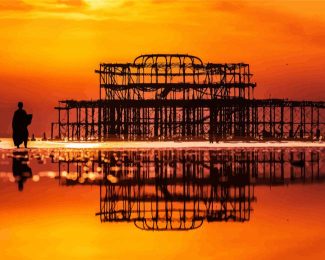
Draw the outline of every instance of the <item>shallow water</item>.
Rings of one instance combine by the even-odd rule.
[[[324,222],[325,204],[325,185],[324,148],[216,148],[192,148],[126,149],[88,149],[48,148],[23,150],[0,149],[0,239],[2,259],[73,258],[102,259],[149,258],[164,259],[185,257],[189,259],[244,258],[261,258],[272,259],[281,257],[300,258],[324,258],[325,226]]]
[[[248,142],[242,141],[223,141],[210,143],[207,141],[181,141],[177,142],[169,141],[116,141],[99,142],[97,141],[91,142],[87,141],[83,142],[77,141],[43,141],[40,139],[28,142],[28,147],[35,149],[49,149],[58,148],[71,149],[141,149],[145,148],[150,149],[160,149],[158,148],[166,149],[170,148],[185,149],[193,149],[212,148],[216,149],[221,148],[236,148],[240,147],[245,148],[285,148],[289,147],[294,148],[325,148],[325,141],[292,141],[284,140],[280,142],[278,141],[252,141]],[[0,149],[11,149],[15,148],[11,138],[2,138],[0,141]]]

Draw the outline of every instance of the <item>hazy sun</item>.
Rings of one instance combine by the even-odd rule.
[[[98,9],[108,7],[112,7],[117,5],[122,2],[120,1],[122,0],[84,0],[84,1],[90,8],[94,9]]]

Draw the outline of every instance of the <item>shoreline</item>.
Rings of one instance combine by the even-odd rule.
[[[325,142],[319,141],[312,142],[300,141],[249,141],[251,142],[243,141],[221,141],[217,143],[213,143],[198,141],[181,142],[165,141],[128,141],[126,142],[122,141],[100,142],[76,142],[54,141],[28,141],[28,148],[35,149],[54,149],[58,148],[77,149],[180,149],[184,148],[189,149],[197,148],[195,149],[242,148],[325,148]],[[0,140],[0,150],[16,149],[11,138],[4,138]]]

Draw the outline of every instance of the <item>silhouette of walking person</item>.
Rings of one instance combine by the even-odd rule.
[[[23,111],[23,104],[22,102],[18,102],[18,110],[15,111],[12,122],[13,136],[14,145],[18,148],[19,148],[20,144],[24,143],[25,148],[27,148],[28,136],[28,131],[27,126],[31,123],[32,117],[32,115],[28,115],[24,109]]]

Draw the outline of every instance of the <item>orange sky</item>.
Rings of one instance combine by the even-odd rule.
[[[34,114],[34,120],[29,132],[38,135],[49,130],[50,122],[56,118],[52,108],[59,99],[72,98],[97,98],[98,90],[98,80],[94,72],[100,62],[122,62],[131,61],[140,54],[149,53],[187,53],[199,56],[206,62],[249,62],[258,84],[256,97],[288,97],[296,99],[324,100],[325,66],[325,1],[271,0],[266,1],[162,0],[20,0],[0,0],[0,136],[9,136],[11,132],[11,118],[18,100],[24,100],[27,111]]]

